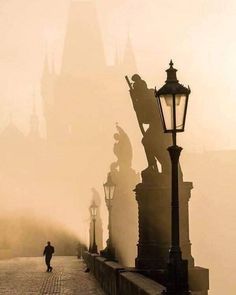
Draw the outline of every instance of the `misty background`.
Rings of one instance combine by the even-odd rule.
[[[66,240],[65,235],[71,235],[71,242],[76,237],[87,242],[88,238],[89,214],[88,209],[91,199],[91,188],[95,187],[101,195],[102,205],[103,227],[106,228],[107,213],[103,199],[102,185],[114,157],[113,152],[115,125],[116,121],[125,129],[130,138],[133,148],[133,167],[138,173],[147,166],[141,141],[141,136],[128,93],[128,88],[122,76],[115,87],[119,86],[120,92],[117,96],[102,94],[103,89],[113,87],[114,75],[108,75],[91,77],[98,82],[95,89],[88,83],[83,86],[83,94],[89,94],[89,99],[80,99],[78,107],[78,118],[79,130],[77,143],[72,142],[66,146],[60,143],[60,148],[47,144],[47,122],[42,94],[42,78],[45,71],[45,61],[58,76],[61,71],[71,4],[70,0],[10,0],[6,1],[0,0],[0,33],[2,44],[0,48],[0,74],[1,96],[0,105],[1,149],[0,162],[1,196],[0,200],[1,226],[4,230],[11,219],[11,236],[16,236],[19,216],[24,216],[22,228],[30,234],[35,231],[27,225],[35,222],[35,228],[43,228],[42,236],[46,239],[53,237],[53,232],[63,224],[62,240]],[[236,258],[234,247],[235,238],[235,196],[236,138],[235,134],[236,118],[234,110],[236,87],[233,79],[236,65],[234,57],[236,46],[234,36],[236,1],[209,0],[189,1],[120,0],[112,1],[92,1],[96,6],[98,22],[97,32],[101,35],[105,61],[109,68],[122,61],[129,41],[132,47],[138,72],[147,82],[149,87],[160,86],[164,83],[170,57],[178,70],[178,78],[180,82],[191,87],[191,92],[185,133],[178,136],[179,143],[184,149],[181,159],[185,181],[193,181],[194,188],[190,202],[190,231],[193,254],[198,265],[210,268],[210,294],[219,295],[227,290],[227,294],[234,294],[236,290],[234,283],[233,268]],[[33,115],[37,115],[38,125],[41,142],[29,141]],[[89,17],[84,16],[83,20],[88,26],[93,23]],[[27,241],[23,235],[18,241],[18,245]],[[89,54],[80,58],[90,61]],[[60,114],[69,113],[65,107]],[[101,87],[99,99],[96,92]],[[37,152],[44,156],[37,157]]]

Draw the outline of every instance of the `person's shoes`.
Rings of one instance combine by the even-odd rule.
[[[53,267],[50,267],[49,272],[52,272]]]

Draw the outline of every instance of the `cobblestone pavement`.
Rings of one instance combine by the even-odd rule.
[[[85,268],[85,264],[80,260],[75,257],[59,257],[55,256],[52,260],[53,271],[50,273],[45,272],[46,268],[44,264],[44,257],[28,258],[17,258],[6,260],[0,260],[0,295],[4,294],[9,295],[37,295],[35,294],[44,295],[55,295],[105,295],[92,275],[84,272]]]

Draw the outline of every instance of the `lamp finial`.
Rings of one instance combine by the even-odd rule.
[[[176,83],[178,82],[176,74],[177,70],[174,68],[173,67],[174,63],[173,65],[173,62],[171,58],[169,65],[170,66],[169,69],[166,70],[167,74],[167,78],[166,82],[172,83]]]

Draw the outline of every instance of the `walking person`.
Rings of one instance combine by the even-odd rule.
[[[51,272],[53,268],[52,267],[50,264],[50,263],[52,256],[53,252],[54,254],[54,248],[55,247],[51,246],[51,244],[48,240],[47,245],[44,250],[43,255],[45,255],[45,262],[47,266],[47,272]]]

